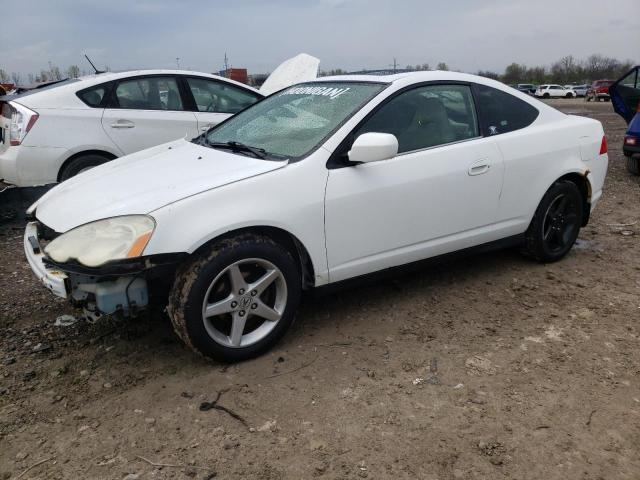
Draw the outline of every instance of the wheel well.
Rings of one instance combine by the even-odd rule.
[[[111,153],[105,151],[97,150],[86,150],[77,153],[67,158],[60,168],[58,172],[57,179],[58,183],[61,180],[62,174],[69,164],[74,160],[80,157],[87,155],[96,155],[104,157],[108,160],[112,160],[118,157]]]
[[[583,175],[576,173],[571,173],[560,177],[557,181],[567,180],[573,182],[578,188],[583,199],[583,218],[582,227],[586,226],[589,220],[591,208],[591,186],[589,181],[586,177],[587,172]]]
[[[291,253],[301,269],[303,289],[311,289],[315,284],[315,274],[312,261],[306,247],[293,235],[285,230],[276,227],[266,226],[253,226],[227,232],[224,234],[208,241],[197,249],[194,254],[199,252],[222,239],[236,236],[242,234],[250,233],[267,236],[277,243],[284,247]]]

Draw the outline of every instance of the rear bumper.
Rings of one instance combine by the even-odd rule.
[[[25,255],[30,266],[34,274],[43,284],[43,285],[57,296],[64,298],[68,297],[69,293],[67,288],[68,278],[66,274],[60,271],[52,269],[48,269],[43,263],[44,255],[39,248],[37,225],[35,222],[29,222],[26,227],[23,242]]]
[[[625,144],[623,144],[623,152],[625,156],[630,157],[636,158],[640,157],[640,145],[636,146],[632,146]]]
[[[67,149],[60,147],[36,147],[22,145],[7,147],[0,155],[0,179],[7,183],[21,187],[38,186],[56,183],[59,169],[66,157]]]

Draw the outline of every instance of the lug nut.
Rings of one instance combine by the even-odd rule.
[[[244,289],[240,289],[239,292],[240,295],[242,295],[246,292],[245,291]]]
[[[238,304],[236,303],[238,302],[235,301],[231,302],[231,306],[232,308],[236,308]]]
[[[257,303],[253,303],[251,306],[251,308],[255,310],[255,308],[256,310],[258,306]]]
[[[251,293],[251,296],[255,296],[257,295],[257,291],[255,290],[254,289]]]
[[[242,310],[239,312],[239,316],[243,317],[245,315],[245,311],[243,310]]]

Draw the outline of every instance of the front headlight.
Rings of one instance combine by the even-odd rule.
[[[110,261],[136,257],[140,256],[150,239],[155,227],[155,221],[151,217],[144,215],[130,215],[110,218],[89,223],[75,228],[61,235],[49,243],[45,248],[45,253],[56,262],[63,263],[73,259],[88,267],[96,267]]]

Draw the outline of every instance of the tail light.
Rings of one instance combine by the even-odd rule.
[[[606,154],[608,150],[606,136],[603,135],[599,154],[601,155]]]
[[[625,136],[624,140],[624,144],[626,145],[633,146],[637,146],[639,142],[638,143],[638,138],[637,138],[634,136]]]
[[[10,104],[10,113],[11,117],[9,131],[9,135],[10,145],[17,146],[21,144],[27,134],[36,122],[39,116],[37,113],[19,104],[11,102]]]

